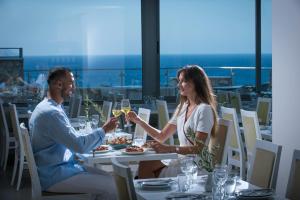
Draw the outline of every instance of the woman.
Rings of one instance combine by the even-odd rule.
[[[196,138],[206,144],[208,144],[209,138],[215,134],[216,126],[216,103],[210,81],[202,68],[196,65],[188,65],[178,71],[177,75],[179,92],[180,92],[180,103],[171,119],[164,128],[160,131],[154,128],[145,122],[133,112],[128,113],[127,118],[133,122],[140,125],[156,142],[152,143],[152,146],[156,152],[162,153],[171,152],[175,152],[179,154],[196,154],[202,146],[196,146],[195,142],[187,136],[187,131],[190,127],[196,134]],[[140,162],[138,173],[138,178],[148,178],[170,176],[176,176],[179,171],[180,173],[180,164],[175,160],[167,162],[158,160],[156,161],[146,161]],[[177,130],[180,146],[169,145],[163,144],[169,137],[173,135]]]

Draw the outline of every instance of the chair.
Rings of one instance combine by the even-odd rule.
[[[87,195],[85,194],[76,195],[67,193],[62,193],[46,192],[42,192],[38,173],[36,164],[35,162],[33,153],[31,145],[30,139],[27,128],[25,127],[24,122],[20,124],[21,137],[24,144],[24,151],[26,158],[28,162],[28,166],[31,180],[32,195],[32,199],[34,200],[43,199],[66,199],[64,200],[71,199],[89,199]]]
[[[1,148],[2,146],[1,155],[1,165],[4,171],[6,171],[7,164],[8,158],[9,150],[17,148],[16,147],[16,142],[15,137],[11,136],[10,136],[7,122],[6,118],[5,109],[2,103],[0,103],[0,122],[1,140]]]
[[[270,121],[269,116],[270,118],[271,105],[272,99],[270,98],[265,98],[259,97],[257,101],[257,105],[256,110],[260,126],[261,125],[269,125]]]
[[[286,193],[286,198],[290,199],[291,200],[299,200],[300,198],[300,189],[299,191],[300,185],[300,150],[294,150],[291,166],[291,168],[288,183]]]
[[[275,190],[276,188],[277,177],[278,173],[279,165],[281,154],[282,146],[266,141],[260,140],[256,140],[255,150],[253,155],[253,159],[251,160],[251,164],[248,173],[248,182],[254,185],[258,186],[262,188],[271,188]]]
[[[143,138],[144,142],[146,141],[147,137],[147,132],[138,124],[136,124],[134,135],[134,138],[139,137],[139,138]],[[149,123],[150,115],[151,111],[150,109],[140,108],[138,110],[138,116],[142,118],[146,123]]]
[[[80,114],[82,99],[82,97],[80,96],[76,96],[75,94],[73,95],[72,95],[70,99],[69,114],[69,118],[77,118]]]
[[[249,168],[249,165],[251,157],[252,156],[255,149],[255,144],[257,139],[259,140],[263,139],[261,137],[258,120],[257,116],[256,111],[248,111],[241,109],[241,114],[242,122],[244,130],[245,143],[246,145],[248,166]]]
[[[240,114],[240,110],[242,107],[241,99],[240,94],[239,92],[229,92],[229,96],[231,107],[236,109],[237,114]]]
[[[218,146],[217,151],[216,149],[215,162],[217,164],[222,164],[222,165],[226,164],[227,158],[227,151],[230,140],[229,139],[231,136],[232,130],[231,132],[232,125],[232,121],[227,120],[218,118],[218,124],[217,128],[216,135],[215,137],[211,137],[209,142],[209,146],[210,150],[215,146]]]
[[[106,120],[110,119],[112,107],[112,102],[107,101],[103,101],[102,109],[103,115],[105,118],[103,121],[108,121]]]
[[[17,191],[18,190],[19,190],[23,172],[24,166],[25,165],[27,165],[27,162],[25,160],[24,150],[24,146],[23,141],[21,135],[19,124],[18,114],[17,113],[15,104],[10,104],[9,107],[10,118],[11,120],[13,131],[14,136],[16,140],[15,156],[14,161],[13,173],[11,183],[11,185],[13,185],[15,178],[17,170],[18,167]]]
[[[169,120],[169,114],[167,104],[167,102],[163,100],[156,100],[156,104],[158,115],[158,127],[161,131],[168,122]],[[168,144],[173,145],[174,145],[174,139],[173,134],[168,140]]]
[[[246,180],[245,174],[246,170],[245,165],[246,167],[246,163],[245,148],[244,144],[240,130],[237,114],[235,108],[231,108],[221,107],[222,118],[227,120],[231,120],[233,124],[232,132],[230,140],[230,143],[228,147],[228,165],[230,168],[235,167],[239,167],[240,169],[240,177],[244,180]]]
[[[136,200],[137,198],[134,186],[133,179],[130,167],[124,165],[118,162],[116,158],[113,158],[111,159],[113,168],[114,176],[117,188],[118,195],[119,199],[126,200]]]

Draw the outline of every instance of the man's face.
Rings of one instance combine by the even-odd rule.
[[[67,71],[66,77],[63,81],[62,83],[62,87],[61,94],[63,98],[68,98],[72,95],[74,90],[75,90],[74,77],[72,73],[68,72]]]

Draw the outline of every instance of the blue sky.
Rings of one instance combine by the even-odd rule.
[[[24,55],[80,55],[85,54],[92,55],[141,54],[141,33],[140,0],[51,0],[26,0],[0,0],[0,47],[24,47]],[[226,53],[254,53],[255,46],[254,23],[254,0],[161,0],[160,10],[161,54],[203,54]],[[265,53],[271,53],[271,0],[263,0],[263,27],[262,48]]]

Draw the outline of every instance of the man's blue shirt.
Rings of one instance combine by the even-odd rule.
[[[42,190],[46,190],[51,186],[74,175],[86,171],[82,166],[78,165],[74,157],[74,152],[81,153],[87,153],[97,146],[102,144],[105,134],[102,128],[99,128],[95,130],[90,134],[82,136],[72,127],[68,118],[61,104],[57,104],[54,100],[46,98],[39,103],[33,112],[30,119],[29,126],[31,134],[31,139],[34,157],[36,162]]]

